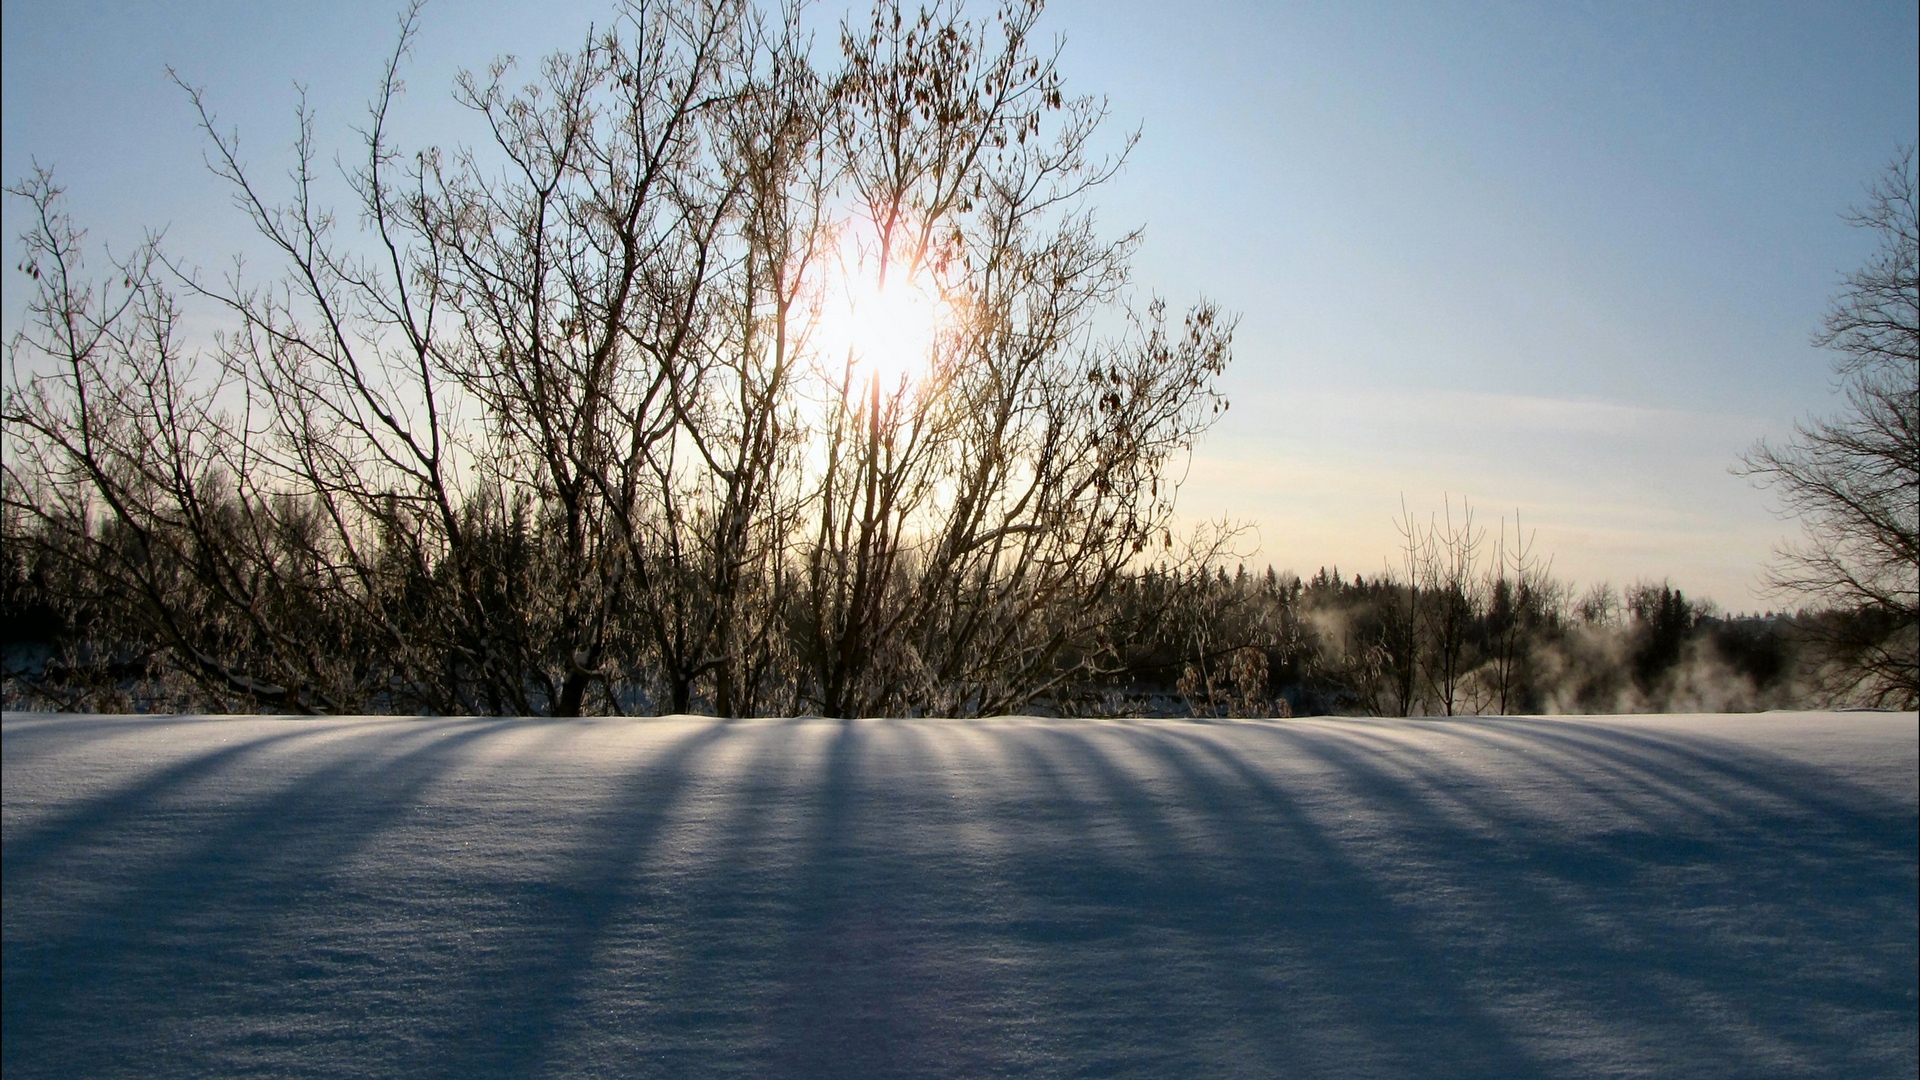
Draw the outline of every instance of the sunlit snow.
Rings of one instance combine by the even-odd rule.
[[[4,721],[4,1067],[6,1076],[1164,1076],[1908,1076],[1917,1070],[1917,738],[1913,714],[1835,713],[1438,721],[839,721],[141,718],[8,715]]]

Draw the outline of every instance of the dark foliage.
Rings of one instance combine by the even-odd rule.
[[[1725,616],[1694,602],[1667,582],[1636,584],[1623,599],[1603,585],[1575,604],[1562,583],[1538,573],[1523,585],[1508,578],[1450,597],[1464,607],[1450,663],[1458,669],[1453,712],[1486,713],[1744,710],[1822,704],[1819,642],[1841,618],[1834,613]],[[1408,634],[1406,613],[1423,611],[1436,597],[1387,575],[1348,578],[1324,567],[1305,582],[1290,574],[1209,571],[1191,575],[1178,590],[1168,586],[1173,573],[1153,570],[1133,579],[1138,594],[1173,597],[1170,614],[1125,651],[1125,679],[1108,688],[1110,710],[1168,714],[1274,716],[1344,713],[1431,715],[1449,711],[1434,673],[1448,662],[1434,624]]]

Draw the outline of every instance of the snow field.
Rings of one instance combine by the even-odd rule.
[[[9,715],[0,724],[4,850],[3,1068],[10,1080],[39,1076],[1913,1076],[1920,1065],[1920,723],[1913,714],[1805,713],[1548,719],[1238,721],[618,720],[142,718]]]

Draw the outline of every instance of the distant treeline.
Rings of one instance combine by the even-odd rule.
[[[1726,711],[1790,708],[1859,700],[1834,658],[1832,643],[1853,631],[1855,620],[1836,612],[1729,615],[1665,582],[1635,584],[1622,591],[1603,583],[1580,593],[1555,579],[1495,580],[1487,589],[1462,592],[1408,583],[1391,574],[1347,577],[1323,568],[1307,580],[1272,570],[1251,574],[1243,566],[1231,574],[1219,569],[1178,588],[1180,613],[1134,643],[1127,653],[1126,678],[1109,689],[1112,711],[1253,717],[1327,714],[1428,715]],[[1128,583],[1146,594],[1169,586],[1151,572]]]
[[[1053,662],[1054,679],[1014,670],[994,684],[989,663],[946,685],[899,683],[874,711],[905,714],[1031,711],[1072,715],[1177,715],[1275,717],[1323,714],[1431,715],[1750,710],[1869,700],[1841,669],[1835,644],[1862,632],[1857,619],[1835,612],[1729,616],[1663,582],[1576,590],[1523,560],[1506,560],[1507,573],[1456,561],[1416,536],[1412,574],[1345,575],[1325,568],[1304,580],[1290,573],[1196,564],[1129,569],[1117,575],[1091,618],[1084,596],[1052,618],[1043,609],[1025,616],[1026,633],[1072,635],[1074,648]],[[222,656],[186,654],[153,629],[152,604],[113,576],[90,572],[82,560],[53,558],[42,539],[7,543],[0,597],[5,633],[5,704],[8,709],[187,711],[552,712],[540,651],[528,650],[515,695],[489,692],[486,673],[463,669],[440,610],[452,566],[436,566],[399,590],[418,600],[381,605],[382,619],[417,619],[418,626],[360,627],[370,608],[342,592],[284,590],[254,614],[273,639],[253,645],[254,629],[185,567],[150,577],[172,582],[167,609],[204,614],[195,640],[225,642]],[[724,707],[711,674],[696,679],[679,702],[644,633],[650,619],[635,594],[605,632],[610,646],[582,711],[644,714],[682,709],[764,715],[822,711],[804,573],[773,581],[752,664],[754,694]],[[514,622],[497,624],[522,647],[553,638],[542,622],[563,613],[538,597],[561,550],[530,523],[510,521],[494,537],[487,574]],[[285,651],[296,643],[332,699],[290,698],[281,686],[229,677]],[[418,640],[417,656],[393,655],[386,642]],[[949,609],[954,619],[993,620],[996,611]],[[997,698],[967,687],[1002,686]],[[273,532],[256,522],[247,535]]]
[[[1845,705],[1915,707],[1915,622],[1908,614],[1861,607],[1728,616],[1711,603],[1692,600],[1666,580],[1637,582],[1621,591],[1604,582],[1581,591],[1556,577],[1518,518],[1501,520],[1491,539],[1466,502],[1422,522],[1403,506],[1397,564],[1370,578],[1323,568],[1307,581],[1268,569],[1261,575],[1215,568],[1169,591],[1180,614],[1130,651],[1127,666],[1139,690],[1160,694],[1184,712],[1257,716],[1342,713],[1421,715],[1717,711]],[[1150,591],[1157,587],[1151,573],[1137,583]]]

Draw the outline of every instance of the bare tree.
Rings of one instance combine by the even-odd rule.
[[[1101,238],[1085,198],[1119,166],[1088,151],[1104,113],[1099,101],[1064,97],[1053,56],[1032,49],[1040,4],[1027,0],[978,25],[956,20],[957,6],[937,5],[908,20],[883,4],[865,30],[842,34],[848,61],[840,118],[847,174],[881,277],[926,274],[938,280],[955,314],[919,362],[920,379],[887,382],[875,369],[829,368],[831,393],[813,527],[804,540],[807,602],[797,608],[819,709],[836,715],[902,710],[954,714],[1001,711],[1060,692],[1111,662],[1116,577],[1152,545],[1169,546],[1173,492],[1168,467],[1225,406],[1212,384],[1228,359],[1233,321],[1202,303],[1174,327],[1156,300],[1116,339],[1094,334],[1094,315],[1120,300],[1135,237]]]
[[[1880,243],[1868,265],[1848,275],[1814,343],[1839,353],[1835,367],[1848,409],[1837,417],[1804,421],[1785,444],[1760,443],[1747,453],[1739,470],[1775,492],[1785,513],[1802,521],[1802,540],[1778,550],[1769,581],[1780,593],[1843,610],[1847,617],[1826,623],[1835,697],[1912,709],[1920,699],[1920,294],[1920,225],[1916,218],[1915,149],[1909,145],[1871,186],[1865,207],[1848,213],[1849,224],[1874,231]]]
[[[1502,517],[1483,587],[1488,702],[1502,716],[1520,703],[1524,651],[1545,611],[1554,601],[1550,558],[1543,559],[1536,551],[1536,535],[1523,531],[1519,511],[1515,509],[1513,542],[1509,545]]]
[[[1386,683],[1394,715],[1412,716],[1419,700],[1418,689],[1423,659],[1423,633],[1429,596],[1422,591],[1430,562],[1431,534],[1414,519],[1402,496],[1402,513],[1395,525],[1401,539],[1401,565],[1397,574],[1390,566],[1381,578],[1388,595],[1381,609],[1380,637],[1375,650],[1376,665]]]
[[[1431,520],[1421,562],[1419,583],[1429,596],[1424,606],[1426,643],[1425,679],[1444,715],[1453,716],[1458,708],[1462,682],[1472,663],[1469,652],[1477,618],[1481,611],[1481,560],[1484,547],[1484,528],[1475,529],[1472,508],[1463,500],[1461,518],[1456,522],[1447,498],[1443,518]]]
[[[1183,566],[1206,561],[1211,549],[1171,552],[1175,465],[1217,414],[1234,321],[1206,303],[1173,317],[1158,300],[1130,309],[1125,284],[1135,236],[1101,237],[1087,201],[1123,158],[1093,152],[1104,106],[1064,95],[1053,55],[1033,47],[1039,0],[1015,0],[977,24],[944,2],[911,15],[882,0],[867,27],[842,29],[839,67],[819,63],[793,9],[768,17],[742,1],[632,0],[576,50],[548,57],[522,82],[510,60],[459,77],[454,90],[486,132],[479,145],[401,149],[389,135],[419,6],[407,9],[356,151],[341,166],[355,212],[340,216],[323,206],[313,117],[301,108],[289,195],[272,197],[200,92],[181,82],[208,138],[210,164],[281,264],[277,278],[206,275],[147,245],[91,285],[49,174],[15,188],[39,213],[24,265],[40,284],[31,326],[10,345],[3,510],[8,548],[76,582],[74,609],[113,614],[92,629],[138,662],[180,673],[222,707],[560,714],[659,706],[679,711],[973,712],[1021,707],[1109,669],[1140,613],[1114,597],[1123,572],[1156,552]],[[826,352],[817,327],[821,297],[838,285],[831,257],[853,231],[864,231],[880,278],[931,276],[950,308],[914,379],[891,382]],[[177,333],[179,297],[226,313],[226,332],[196,352]]]
[[[63,583],[68,609],[87,610],[98,638],[147,656],[164,650],[210,700],[257,702],[297,712],[356,704],[348,650],[312,651],[310,644],[329,637],[331,605],[313,603],[313,591],[328,589],[327,568],[308,559],[314,523],[309,507],[274,498],[259,457],[247,453],[220,401],[234,388],[230,373],[197,371],[178,339],[179,305],[158,281],[161,258],[152,239],[95,281],[86,276],[80,233],[58,210],[60,190],[44,170],[9,192],[28,201],[36,214],[21,268],[39,284],[27,327],[10,342],[4,480],[1,486],[13,553],[28,551]]]

